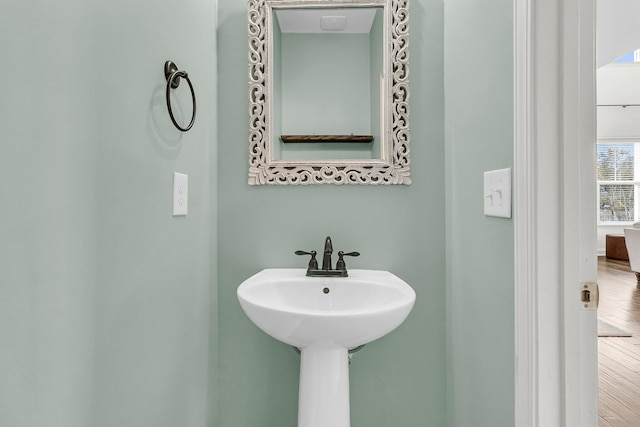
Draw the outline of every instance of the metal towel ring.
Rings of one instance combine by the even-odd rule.
[[[172,121],[176,128],[183,132],[190,130],[194,123],[196,112],[196,99],[194,89],[186,71],[179,71],[177,66],[171,61],[166,61],[164,68],[165,77],[167,81],[166,92],[166,100],[169,114]],[[189,124],[186,128],[181,127],[176,121],[173,114],[170,99],[170,89],[179,87],[181,77],[187,81],[190,89],[193,102],[193,112],[191,120]]]

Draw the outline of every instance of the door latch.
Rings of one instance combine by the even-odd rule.
[[[594,282],[581,282],[581,288],[580,293],[581,303],[584,309],[597,309],[599,304],[599,291],[598,284]]]

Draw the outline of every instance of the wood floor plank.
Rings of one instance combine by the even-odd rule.
[[[640,288],[637,287],[635,274],[630,271],[628,262],[607,260],[603,257],[599,257],[598,280],[600,288],[600,304],[597,318],[634,335],[630,337],[602,337],[598,339],[599,367],[599,427],[613,427],[640,426]]]

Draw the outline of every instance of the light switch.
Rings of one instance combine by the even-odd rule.
[[[173,216],[186,216],[188,212],[188,175],[174,172],[173,181]]]
[[[489,216],[511,218],[511,168],[497,170],[484,172],[484,215]]]

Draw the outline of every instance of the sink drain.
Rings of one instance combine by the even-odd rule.
[[[324,295],[325,294],[328,294],[330,291],[331,290],[327,287],[326,286],[323,290]]]

